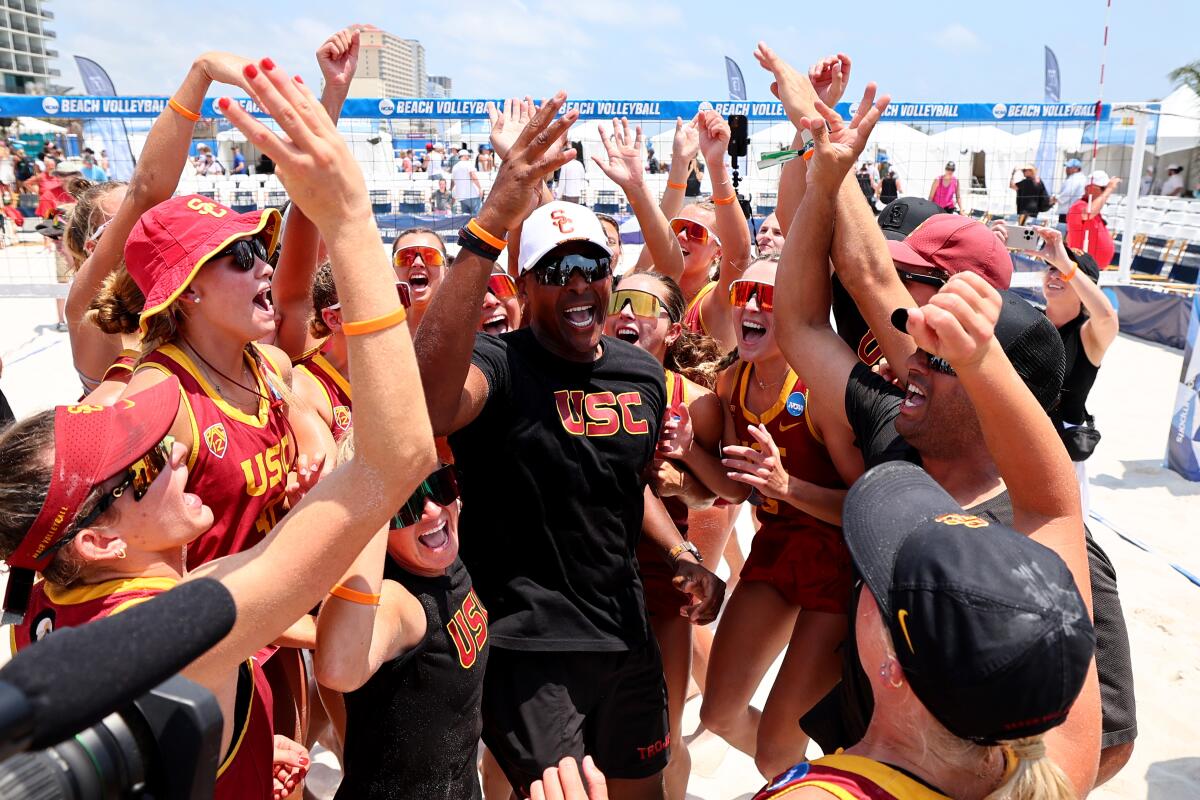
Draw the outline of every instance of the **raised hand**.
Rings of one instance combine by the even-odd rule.
[[[907,311],[907,331],[922,350],[945,359],[959,372],[979,363],[995,343],[994,328],[999,316],[1003,301],[998,291],[977,274],[971,272],[955,273],[926,306]]]
[[[802,119],[815,115],[815,102],[819,99],[809,78],[796,70],[781,58],[764,42],[760,42],[754,55],[762,67],[773,74],[775,79],[771,86],[772,93],[783,103],[785,111],[790,121],[799,129]]]
[[[828,191],[835,191],[847,173],[859,159],[875,126],[890,102],[890,98],[886,94],[876,102],[876,84],[868,83],[853,119],[848,123],[835,111],[819,99],[814,100],[818,117],[801,117],[796,128],[809,130],[814,139],[815,153],[809,163],[807,178],[810,186]]]
[[[607,163],[603,162],[595,155],[592,159],[608,177],[625,191],[639,186],[644,182],[642,148],[642,128],[638,125],[632,133],[627,118],[613,119],[613,134],[611,139],[603,125],[599,125],[597,129],[608,158]]]
[[[686,404],[681,403],[671,409],[671,416],[663,426],[660,436],[657,455],[661,458],[676,459],[683,459],[690,450],[693,443],[694,434],[689,411]]]
[[[763,425],[748,427],[749,434],[760,444],[758,448],[735,445],[723,447],[725,456],[721,463],[729,470],[728,477],[752,487],[765,497],[786,502],[791,483],[791,476],[783,466],[781,455],[772,437]]]
[[[497,157],[502,160],[506,159],[511,148],[536,111],[532,98],[527,95],[523,100],[515,98],[505,100],[502,110],[496,108],[495,103],[487,103],[487,111],[491,126],[490,142]]]
[[[808,78],[819,99],[832,108],[840,101],[845,90],[849,83],[851,64],[851,59],[847,55],[840,53],[834,56],[829,56],[814,64],[809,69]]]
[[[209,51],[199,57],[198,61],[205,75],[212,81],[242,88],[253,95],[243,72],[245,66],[251,63],[247,58],[227,52],[217,51]]]
[[[700,148],[698,122],[700,114],[685,123],[681,118],[677,118],[672,144],[672,163],[679,159],[681,163],[686,164],[696,157]]]
[[[370,206],[361,169],[327,113],[308,88],[298,78],[291,78],[268,57],[256,64],[248,63],[243,67],[243,75],[256,101],[281,126],[284,136],[278,135],[252,117],[238,104],[225,97],[218,100],[218,107],[258,150],[267,154],[276,163],[276,173],[293,201],[323,231],[370,216]]]
[[[720,114],[713,110],[699,112],[697,124],[699,132],[699,147],[710,170],[714,164],[723,164],[728,148],[731,134],[729,124]]]
[[[356,72],[358,62],[360,42],[360,26],[354,25],[334,33],[316,50],[316,57],[323,76],[328,85],[340,87],[348,87]]]
[[[502,164],[493,186],[479,214],[479,224],[489,231],[508,231],[520,224],[537,205],[543,180],[577,155],[574,149],[561,149],[559,142],[578,118],[578,109],[572,109],[555,119],[566,101],[566,92],[559,91],[538,110],[524,127]]]

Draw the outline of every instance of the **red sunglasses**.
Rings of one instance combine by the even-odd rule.
[[[767,312],[773,312],[773,285],[755,281],[745,280],[738,280],[731,283],[730,294],[730,302],[733,307],[745,308],[751,297],[755,297],[760,311]]]
[[[707,227],[699,222],[682,218],[675,218],[670,221],[671,230],[677,235],[681,232],[685,234],[689,241],[695,242],[702,246],[711,240],[719,244],[719,238]]]
[[[517,292],[515,283],[509,275],[501,273],[494,273],[489,278],[487,291],[494,295],[500,301],[511,299],[517,296]]]

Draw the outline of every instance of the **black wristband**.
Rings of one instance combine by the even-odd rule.
[[[465,249],[474,254],[486,259],[494,261],[499,257],[501,250],[495,248],[478,237],[464,226],[458,231],[458,242],[461,248]]]

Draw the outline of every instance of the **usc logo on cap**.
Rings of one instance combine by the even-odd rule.
[[[550,217],[551,222],[558,228],[561,234],[568,234],[574,232],[575,229],[572,221],[562,209],[551,212]]]
[[[209,215],[215,218],[219,218],[223,217],[228,213],[228,209],[220,206],[214,202],[205,200],[200,197],[194,197],[188,200],[187,207],[190,209],[196,211],[201,215]]]
[[[67,413],[72,415],[96,413],[104,410],[105,406],[93,404],[78,404],[67,406],[66,409]]]
[[[937,516],[934,521],[950,526],[961,525],[971,528],[979,528],[986,527],[990,524],[985,520],[973,515],[954,513]]]

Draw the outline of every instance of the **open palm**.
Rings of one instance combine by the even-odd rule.
[[[593,160],[607,176],[623,189],[639,185],[643,182],[642,130],[640,126],[631,132],[628,119],[613,119],[613,135],[610,137],[602,125],[598,126],[598,132],[607,155],[607,164],[593,155]]]
[[[675,131],[672,144],[672,160],[680,159],[682,163],[688,163],[695,158],[699,151],[700,145],[697,123],[699,115],[686,123],[677,117]]]
[[[507,158],[512,147],[537,110],[530,95],[522,99],[512,98],[504,101],[503,108],[498,110],[493,103],[488,103],[487,112],[492,126],[490,141],[497,156],[502,160]]]
[[[765,43],[760,42],[755,52],[755,57],[763,68],[772,73],[775,79],[771,86],[772,93],[780,100],[789,119],[798,129],[801,124],[801,120],[814,113],[814,103],[818,98],[809,77],[797,71],[781,58]]]
[[[859,158],[864,150],[875,125],[890,102],[889,97],[885,95],[876,102],[876,84],[870,83],[866,88],[855,115],[848,123],[835,111],[818,99],[814,102],[818,117],[802,119],[799,127],[808,129],[813,135],[816,151],[808,166],[808,180],[810,184],[834,191]]]

